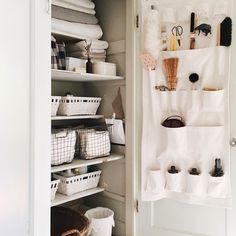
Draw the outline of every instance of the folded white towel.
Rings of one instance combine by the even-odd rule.
[[[98,23],[98,19],[93,15],[87,13],[75,11],[75,10],[68,9],[61,7],[52,5],[52,17],[58,19],[67,21],[71,22],[88,24],[92,24],[94,25]]]
[[[85,50],[86,46],[91,43],[91,52],[101,53],[105,51],[104,50],[108,48],[108,42],[100,40],[87,40],[87,42],[83,41],[82,41],[75,43],[71,44],[67,44],[66,47],[67,52],[70,52],[81,51]]]
[[[88,55],[86,51],[78,51],[69,53],[67,54],[71,57],[86,59],[88,58]],[[102,58],[100,59],[105,59],[106,57],[106,52],[102,53],[90,53],[90,57],[91,59],[95,58],[98,59]]]
[[[94,25],[78,23],[69,22],[53,18],[52,19],[51,21],[52,25],[52,32],[62,32],[71,34],[76,36],[81,39],[98,39],[102,37],[103,33],[101,27],[98,25]]]
[[[91,0],[60,0],[58,1],[64,2],[70,4],[74,4],[72,5],[84,7],[90,9],[94,9],[95,7],[94,1],[93,3]]]
[[[96,10],[92,9],[78,5],[77,5],[70,3],[67,2],[62,0],[52,0],[52,5],[54,5],[70,9],[86,13],[93,15],[95,15],[95,11]]]

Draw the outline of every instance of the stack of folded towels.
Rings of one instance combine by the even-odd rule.
[[[92,61],[105,61],[106,57],[106,50],[109,46],[107,42],[99,39],[102,37],[103,33],[101,28],[95,15],[95,4],[90,0],[52,0],[52,31],[55,33],[61,33],[61,32],[73,35],[82,40],[72,44],[67,44],[66,47],[67,56],[80,58],[84,59],[88,59],[88,54]],[[90,48],[89,53],[87,50],[89,44]]]

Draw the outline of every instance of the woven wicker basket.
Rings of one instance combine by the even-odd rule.
[[[55,207],[51,208],[51,236],[86,236],[88,235],[89,227],[89,220],[83,215],[78,212],[74,211],[74,210],[62,207]]]
[[[58,115],[63,115],[67,116],[76,115],[95,115],[100,104],[101,98],[97,97],[79,97],[69,96],[65,96],[61,98],[59,107],[58,111]]]

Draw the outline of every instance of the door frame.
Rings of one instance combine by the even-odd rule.
[[[31,0],[29,9],[30,13],[30,20],[29,24],[30,32],[30,102],[30,151],[30,172],[30,194],[29,198],[30,200],[29,235],[36,236],[50,236],[50,153],[51,113],[50,98],[51,100],[51,70],[50,39],[51,31],[50,0],[39,1],[35,0]]]

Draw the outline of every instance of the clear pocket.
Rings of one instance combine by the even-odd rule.
[[[170,191],[177,192],[183,192],[184,190],[183,173],[181,170],[180,172],[176,173],[173,174],[173,173],[166,172],[166,189]]]
[[[156,194],[160,193],[164,191],[165,184],[165,180],[163,171],[159,170],[149,170],[148,175],[147,182],[146,191],[152,193],[156,193]]]
[[[208,191],[207,191],[209,196],[214,197],[219,197],[217,198],[225,197],[226,191],[226,177],[225,175],[221,177],[215,177],[211,176],[209,177],[208,186]]]
[[[188,173],[187,178],[186,193],[192,194],[200,196],[202,196],[206,194],[206,188],[204,183],[204,179],[202,175],[193,175],[189,174]]]

